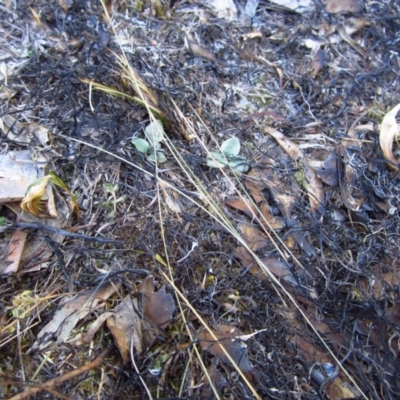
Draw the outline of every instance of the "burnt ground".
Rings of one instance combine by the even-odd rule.
[[[129,1],[108,2],[109,22],[99,1],[8,1],[0,2],[2,83],[0,112],[2,153],[25,149],[45,157],[53,170],[75,195],[82,215],[72,214],[63,230],[74,234],[57,241],[39,222],[24,227],[6,205],[1,208],[3,263],[12,232],[24,228],[30,242],[42,239],[47,250],[25,255],[16,274],[1,276],[0,323],[0,398],[136,399],[143,398],[228,399],[260,398],[335,398],[400,399],[399,178],[397,167],[386,162],[379,144],[379,126],[385,114],[399,102],[400,7],[397,1],[362,1],[359,10],[351,13],[328,13],[321,2],[303,14],[261,0],[253,19],[241,12],[230,21],[199,2],[177,2],[161,16],[145,8],[139,13]],[[138,300],[140,318],[153,321],[140,301],[148,296],[163,317],[166,303],[173,301],[172,314],[156,324],[154,339],[123,358],[118,341],[105,322],[89,340],[70,340],[87,331],[103,312],[112,312],[127,297]],[[157,166],[131,144],[132,137],[144,137],[143,130],[150,124],[148,108],[130,98],[112,95],[88,84],[92,81],[134,97],[137,93],[117,62],[122,53],[154,99],[147,99],[163,122],[166,138],[161,148],[168,161]],[[109,281],[118,286],[115,293],[74,323],[67,338],[59,339],[59,331],[44,337],[40,334],[66,296],[94,292]],[[230,137],[239,138],[247,172],[207,167],[207,152]],[[210,327],[239,367],[235,368],[220,348],[209,348],[212,339],[203,326]],[[158,298],[141,290],[147,274],[154,276]],[[38,126],[50,133],[48,140],[39,140]],[[88,364],[107,348],[109,353],[96,364]],[[241,344],[237,336],[255,334]],[[250,206],[238,194],[248,194]]]

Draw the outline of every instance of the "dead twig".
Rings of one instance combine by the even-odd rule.
[[[96,359],[89,363],[81,367],[66,374],[52,379],[44,383],[39,386],[32,387],[24,392],[16,395],[7,400],[21,400],[29,397],[44,390],[51,392],[53,388],[69,380],[81,375],[91,370],[98,368],[111,351],[112,347],[109,347],[100,354]]]

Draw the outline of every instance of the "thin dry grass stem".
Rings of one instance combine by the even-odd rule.
[[[35,381],[36,378],[39,374],[46,362],[50,360],[50,354],[47,353],[46,355],[45,353],[41,363],[36,370],[30,380],[33,381]]]
[[[134,340],[131,340],[130,352],[131,360],[131,361],[138,376],[150,400],[154,400],[153,399],[152,395],[141,374],[137,366],[135,361],[134,354],[133,350]]]
[[[175,284],[174,282],[164,271],[160,270],[160,272],[163,276],[168,282],[180,298],[193,313],[201,324],[202,324],[207,331],[215,341],[220,340],[216,336],[214,332],[209,327],[206,322],[191,304],[187,298],[183,294]],[[261,399],[256,390],[253,386],[244,375],[237,364],[233,359],[224,346],[221,346],[222,351],[243,380],[252,393],[256,399]],[[206,373],[207,377],[209,378],[207,371]]]
[[[182,397],[182,395],[184,388],[184,383],[186,379],[186,376],[190,367],[191,363],[192,365],[193,350],[194,352],[196,347],[196,349],[198,348],[194,345],[192,349],[190,351],[189,347],[187,350],[188,354],[188,360],[182,376],[182,380],[178,395],[178,397]],[[186,318],[184,317],[185,325],[186,323]],[[215,393],[214,389],[213,391],[218,397],[218,393]],[[180,302],[179,300],[179,304],[181,304]]]
[[[160,223],[160,230],[163,243],[165,257],[167,262],[162,263],[168,267],[169,277],[169,282],[174,282],[173,271],[172,267],[169,260],[169,255],[167,243],[165,236],[165,232],[162,212],[161,197],[159,191],[160,185],[161,184],[157,183],[158,199],[158,208]],[[195,338],[193,336],[183,310],[180,298],[177,293],[175,284],[173,284],[174,292],[180,311],[182,317],[184,321],[185,328],[192,343],[194,343]],[[196,345],[194,345],[194,348],[202,369],[204,373],[207,377],[216,398],[220,399],[218,392],[215,387],[208,373],[208,371],[201,357]],[[213,332],[209,329],[204,320],[199,321],[212,333]],[[162,179],[158,178],[158,183]],[[215,340],[218,339],[213,335]]]
[[[158,103],[156,98],[150,89],[146,85],[129,63],[128,59],[121,43],[119,39],[119,35],[117,34],[115,25],[112,21],[107,8],[103,0],[100,1],[102,5],[106,21],[108,21],[113,30],[119,46],[122,56],[118,55],[114,53],[123,72],[123,76],[131,83],[134,90],[139,96],[139,100],[146,108],[148,112],[151,122],[155,122],[155,118],[152,111],[152,107],[154,107],[153,111],[157,114],[162,118],[163,114],[161,110],[158,109],[157,104]],[[138,101],[137,99],[134,101]]]

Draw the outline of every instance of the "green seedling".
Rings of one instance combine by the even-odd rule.
[[[123,195],[117,198],[117,193],[119,188],[118,184],[113,185],[109,183],[105,182],[107,183],[103,183],[103,187],[107,195],[108,193],[109,195],[105,203],[103,203],[103,207],[107,209],[111,209],[107,215],[107,216],[111,218],[115,216],[117,211],[117,204],[125,200],[127,196]]]
[[[161,121],[157,120],[151,123],[145,128],[144,132],[147,140],[140,138],[136,138],[132,139],[132,143],[138,151],[142,153],[147,155],[148,160],[154,162],[163,163],[167,161],[167,158],[161,150],[161,143],[164,138],[164,130]]]
[[[241,147],[239,139],[235,137],[228,139],[221,144],[220,149],[222,151],[212,151],[208,157],[207,155],[207,165],[212,168],[222,168],[228,166],[238,172],[248,172],[250,168],[248,163],[245,157],[239,155]]]

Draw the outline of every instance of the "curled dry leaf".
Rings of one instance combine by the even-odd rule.
[[[39,333],[35,342],[29,351],[43,351],[51,349],[57,345],[63,343],[68,337],[78,322],[87,316],[91,312],[99,308],[103,302],[118,290],[121,285],[119,282],[109,282],[99,287],[82,294],[76,295],[70,299],[65,296],[60,302],[59,307],[54,314],[51,320]]]
[[[399,169],[400,160],[395,158],[392,150],[393,142],[395,139],[400,137],[400,131],[396,121],[396,116],[400,109],[400,103],[385,115],[382,122],[379,136],[379,140],[380,146],[384,155],[385,159],[389,161],[388,165],[392,168],[398,171]]]
[[[242,332],[237,328],[227,325],[220,325],[218,328],[212,331],[217,339],[216,341],[213,336],[208,331],[204,330],[199,333],[200,344],[202,349],[218,357],[222,361],[227,364],[231,364],[231,362],[225,353],[223,347],[242,372],[247,373],[252,372],[253,368],[248,359],[246,346],[241,341],[236,339],[240,336],[243,336]]]
[[[55,187],[59,187],[65,191],[70,196],[71,208],[76,210],[76,212],[79,220],[80,218],[80,209],[75,197],[64,183],[54,172],[50,171],[48,175],[42,177],[36,180],[28,187],[24,198],[21,203],[22,210],[38,217],[42,216],[46,217],[50,216],[55,218],[59,218],[54,198]]]

